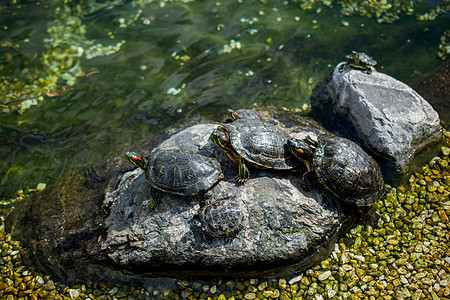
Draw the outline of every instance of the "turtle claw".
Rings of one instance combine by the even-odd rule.
[[[151,211],[154,211],[156,207],[157,202],[154,200],[153,200],[149,202],[148,206]]]
[[[345,63],[341,65],[338,71],[341,73],[342,73],[347,66],[349,64]]]
[[[235,180],[237,181],[235,182],[241,185],[244,185],[248,178],[241,178],[241,176],[237,175]]]

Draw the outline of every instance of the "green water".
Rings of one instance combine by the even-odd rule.
[[[438,67],[443,62],[436,56],[441,37],[448,28],[448,13],[433,21],[417,22],[414,15],[400,14],[399,20],[392,24],[378,24],[375,19],[357,15],[343,16],[337,3],[332,8],[318,4],[313,9],[305,11],[296,3],[277,1],[226,1],[165,2],[161,1],[112,1],[106,4],[92,1],[26,1],[1,3],[0,20],[2,105],[9,108],[0,113],[0,187],[2,200],[12,197],[17,190],[31,188],[42,182],[49,184],[68,172],[97,161],[109,155],[122,153],[132,145],[175,123],[201,115],[218,121],[227,108],[240,108],[253,104],[272,105],[294,109],[309,103],[310,93],[315,84],[348,53],[353,49],[366,52],[378,60],[377,69],[407,83]],[[37,104],[25,110],[10,103],[23,102],[34,98]],[[427,11],[440,1],[415,6],[415,14]],[[13,90],[16,98],[9,97]],[[101,49],[95,52],[97,43]]]

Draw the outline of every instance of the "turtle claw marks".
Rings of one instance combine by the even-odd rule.
[[[372,66],[375,66],[378,62],[363,52],[360,52],[352,51],[352,53],[346,56],[346,62],[341,65],[338,71],[342,73],[347,66],[349,65],[354,68],[366,71],[367,75],[372,73]]]
[[[161,150],[152,154],[147,162],[140,155],[134,152],[127,152],[125,156],[127,160],[145,171],[145,175],[150,187],[150,194],[152,199],[148,205],[151,210],[155,209],[157,203],[156,190],[183,196],[190,196],[197,195],[201,196],[203,192],[209,189],[217,182],[223,178],[223,174],[221,170],[220,165],[216,159],[204,156],[194,152],[179,150]]]

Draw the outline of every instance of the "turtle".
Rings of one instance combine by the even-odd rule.
[[[266,121],[255,119],[238,119],[229,124],[219,125],[210,135],[211,140],[226,153],[231,160],[239,165],[239,171],[235,181],[239,184],[244,184],[250,176],[248,165],[263,169],[272,169],[287,170],[294,169],[298,163],[286,148],[286,143],[290,136],[279,127]]]
[[[199,216],[200,221],[199,226],[207,236],[214,237],[231,237],[236,235],[243,229],[248,218],[248,209],[244,201],[235,197],[218,200],[214,200],[208,203],[200,209]]]
[[[305,160],[308,170],[303,176],[306,187],[311,186],[310,174],[315,175],[319,183],[338,198],[352,204],[359,206],[369,206],[377,201],[384,194],[384,180],[380,169],[376,161],[370,156],[357,144],[345,138],[336,136],[319,136],[318,141],[313,141],[309,136],[304,139],[289,139],[287,143],[290,150],[297,158]]]
[[[259,114],[255,111],[250,109],[239,109],[235,111],[231,109],[228,109],[228,116],[227,120],[228,122],[232,122],[238,119],[253,119],[262,120],[262,119]]]
[[[145,171],[145,177],[150,186],[150,194],[152,199],[148,206],[153,210],[156,206],[156,190],[184,196],[201,195],[224,177],[220,164],[215,158],[207,157],[196,152],[174,149],[160,150],[152,153],[147,161],[141,157],[138,153],[132,152],[126,152],[125,156],[127,160]]]
[[[351,51],[353,52],[345,57],[347,61],[340,66],[339,71],[339,72],[343,72],[345,68],[349,65],[354,68],[356,69],[360,69],[364,71],[368,74],[372,74],[372,66],[375,66],[378,62],[363,52],[361,52]]]

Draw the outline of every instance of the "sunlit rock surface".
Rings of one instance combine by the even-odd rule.
[[[76,173],[22,203],[8,218],[7,227],[15,239],[20,239],[30,248],[39,267],[61,278],[79,278],[127,280],[147,276],[168,277],[243,276],[265,276],[302,269],[312,265],[329,253],[329,244],[344,223],[352,218],[343,212],[350,211],[325,194],[320,188],[305,193],[301,187],[301,176],[296,172],[251,169],[252,175],[244,187],[236,185],[234,180],[239,168],[217,147],[209,139],[210,132],[219,124],[204,123],[188,127],[170,136],[159,144],[158,148],[184,148],[199,151],[206,155],[218,157],[226,177],[205,195],[205,201],[236,197],[244,201],[248,209],[248,217],[243,228],[235,237],[217,238],[207,237],[198,225],[198,214],[201,206],[197,197],[184,197],[158,192],[158,205],[153,213],[148,207],[150,196],[143,172],[119,157],[98,164],[85,172]],[[324,131],[308,119],[299,119],[283,111],[275,117],[281,126],[294,137],[301,138],[308,134],[313,138]],[[153,149],[152,142],[134,149],[147,154]]]
[[[323,119],[330,120],[335,113],[348,119],[365,145],[375,154],[393,163],[395,169],[401,173],[405,173],[415,157],[421,150],[436,143],[442,139],[442,131],[438,114],[425,99],[407,85],[385,74],[375,71],[371,74],[348,67],[341,73],[339,71],[340,63],[324,80],[315,87],[311,100],[313,111]],[[327,124],[331,127],[337,124]]]

